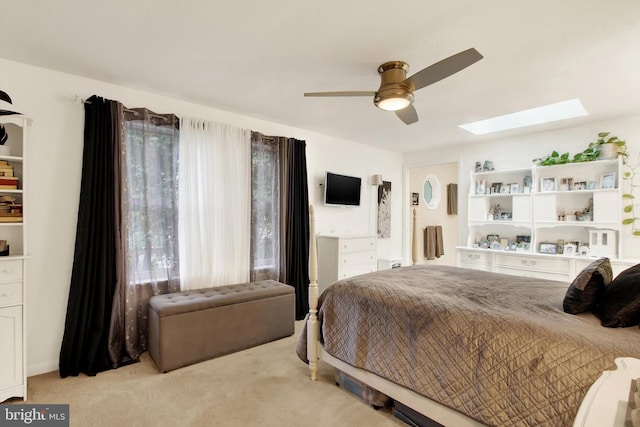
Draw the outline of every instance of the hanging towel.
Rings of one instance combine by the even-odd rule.
[[[458,184],[452,183],[447,185],[447,214],[452,215],[458,215],[458,196],[457,198],[458,190]]]
[[[442,231],[442,226],[435,226],[436,242],[435,256],[438,258],[443,255],[444,255],[444,245]]]
[[[442,231],[442,226],[426,226],[424,234],[424,255],[427,260],[433,260],[437,258],[445,254],[444,253]]]
[[[428,226],[425,228],[424,239],[424,255],[427,260],[435,260],[436,244],[436,234],[434,226]]]

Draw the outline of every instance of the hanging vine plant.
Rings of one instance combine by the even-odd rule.
[[[628,169],[623,172],[623,180],[628,184],[629,192],[622,193],[623,205],[623,212],[630,217],[623,219],[622,224],[631,226],[632,235],[636,236],[640,236],[640,205],[638,204],[634,195],[640,187],[640,185],[637,181],[636,177],[640,166],[639,164],[632,166],[625,162],[625,167]]]

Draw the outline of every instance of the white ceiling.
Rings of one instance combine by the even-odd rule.
[[[406,153],[443,145],[472,142],[491,137],[477,137],[458,128],[459,124],[572,98],[580,98],[590,116],[522,130],[502,132],[499,137],[604,119],[640,112],[640,0],[482,0],[460,1],[290,0],[178,1],[0,0],[0,57],[156,93],[212,107]],[[410,63],[410,74],[472,46],[485,56],[481,61],[448,78],[416,92],[415,106],[421,121],[408,127],[392,113],[377,109],[370,98],[304,98],[304,91],[376,90],[379,84],[378,65],[394,59]]]

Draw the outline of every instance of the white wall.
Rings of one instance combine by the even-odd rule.
[[[519,136],[507,136],[489,141],[480,141],[476,144],[453,146],[437,150],[434,156],[434,150],[404,155],[404,169],[459,161],[459,186],[458,245],[465,245],[468,231],[467,222],[467,201],[466,196],[469,192],[469,173],[474,170],[476,161],[492,160],[496,169],[510,169],[531,166],[533,159],[545,156],[555,150],[561,153],[568,152],[572,155],[584,150],[590,142],[595,141],[599,132],[608,131],[626,141],[630,155],[628,160],[630,164],[640,164],[640,114],[597,122],[581,121],[579,125],[556,130],[550,130]],[[625,258],[640,259],[640,237],[632,237],[629,226],[623,226],[621,233],[622,250]],[[409,237],[409,212],[405,209],[405,235]],[[405,250],[410,251],[409,243],[405,243]]]
[[[29,181],[25,180],[28,191],[24,214],[28,225],[28,251],[31,256],[28,262],[27,321],[27,373],[31,375],[56,370],[64,327],[74,248],[82,162],[84,111],[82,104],[75,101],[75,97],[87,98],[94,94],[119,101],[128,107],[147,107],[159,113],[173,112],[180,116],[191,116],[252,129],[270,135],[280,135],[306,140],[310,202],[316,205],[317,232],[375,233],[375,193],[370,190],[369,179],[372,174],[381,174],[397,188],[402,187],[402,156],[396,153],[291,127],[239,115],[124,87],[0,59],[0,89],[9,93],[17,110],[29,115],[34,120],[27,152]],[[321,206],[320,182],[326,170],[363,177],[362,207],[339,209]],[[401,191],[396,191],[393,198],[392,238],[380,240],[378,253],[382,256],[402,253],[402,220]]]

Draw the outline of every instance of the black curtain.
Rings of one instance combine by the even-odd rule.
[[[285,196],[287,201],[286,206],[287,227],[286,234],[287,238],[285,242],[287,258],[286,268],[287,283],[295,288],[296,300],[296,320],[304,319],[309,310],[308,290],[309,280],[309,212],[306,155],[306,142],[290,138],[287,145],[287,179]]]
[[[117,183],[120,179],[118,165],[122,107],[118,102],[92,96],[85,104],[85,120],[83,162],[74,259],[72,271],[64,333],[59,362],[60,377],[75,376],[82,372],[92,376],[112,367],[108,349],[108,342],[113,300],[117,282],[116,260],[119,229],[118,225],[120,206]]]

